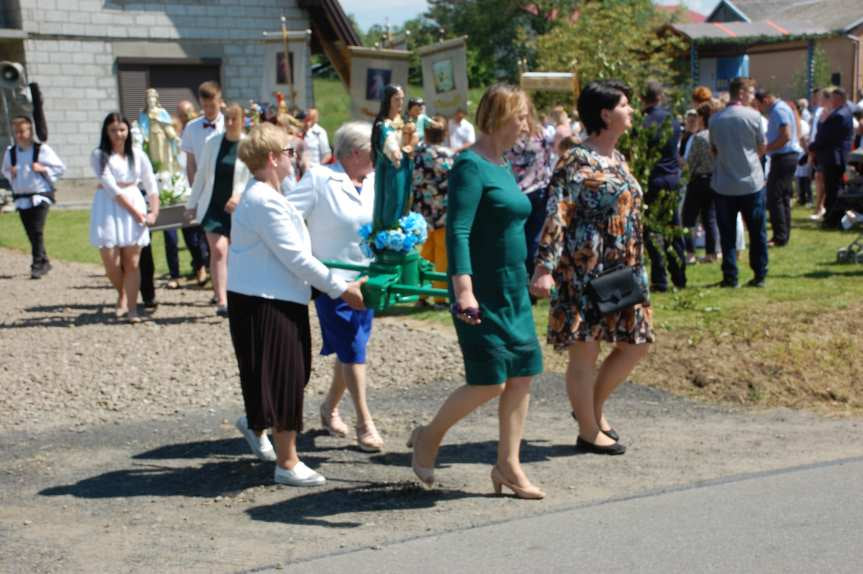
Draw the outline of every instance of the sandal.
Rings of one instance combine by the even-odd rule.
[[[356,427],[358,448],[363,451],[372,453],[381,452],[385,443],[377,430],[374,424],[370,422],[363,430],[360,426]]]

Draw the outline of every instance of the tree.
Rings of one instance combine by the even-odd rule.
[[[556,26],[537,40],[538,63],[541,70],[554,71],[576,70],[582,82],[600,79],[620,79],[638,91],[647,79],[656,79],[668,85],[677,85],[681,78],[680,56],[685,53],[685,45],[680,38],[663,32],[663,27],[675,16],[658,11],[650,0],[607,0],[581,2],[577,16],[573,24]]]
[[[519,61],[526,61],[531,68],[536,62],[536,39],[543,35],[568,18],[578,4],[578,0],[536,0],[532,2],[521,0],[429,0],[429,10],[423,15],[442,29],[446,38],[468,35],[467,59],[469,84],[473,87],[483,86],[499,80],[516,81],[518,74]]]
[[[830,63],[825,51],[820,46],[816,46],[813,55],[813,88],[823,88],[831,85],[831,70]],[[812,95],[808,93],[808,72],[805,68],[795,73],[792,79],[792,87],[794,98],[808,98]],[[812,102],[813,110],[817,103]]]

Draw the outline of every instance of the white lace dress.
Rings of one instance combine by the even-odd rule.
[[[97,247],[146,246],[151,242],[148,227],[138,223],[128,210],[121,206],[115,199],[120,193],[128,198],[137,210],[146,213],[147,201],[141,192],[142,188],[148,196],[158,192],[156,181],[150,161],[145,154],[135,151],[131,158],[112,153],[106,160],[102,151],[96,148],[91,156],[91,166],[100,183],[92,202],[89,237],[91,244]]]

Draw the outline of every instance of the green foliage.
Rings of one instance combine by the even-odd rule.
[[[655,142],[665,142],[672,137],[672,125],[670,116],[661,126],[642,127],[643,116],[637,111],[633,118],[633,125],[638,127],[625,134],[618,143],[618,148],[626,157],[631,172],[639,182],[644,192],[647,192],[649,178],[652,168],[661,157],[663,145],[655,145]],[[665,257],[679,257],[671,248],[671,240],[684,235],[685,231],[682,227],[673,224],[674,215],[680,204],[680,190],[661,190],[648,208],[644,209],[643,216],[644,232],[664,239]]]
[[[684,41],[672,34],[665,33],[662,28],[673,16],[656,10],[651,0],[608,0],[601,2],[585,2],[581,4],[579,17],[573,25],[558,25],[537,40],[538,69],[549,71],[567,71],[575,69],[583,83],[599,79],[620,79],[636,89],[640,88],[647,79],[656,79],[668,85],[677,85],[681,79],[678,59],[685,49]]]
[[[483,86],[502,80],[513,82],[517,79],[519,62],[524,60],[529,68],[535,67],[537,60],[537,39],[565,22],[580,2],[576,0],[539,0],[529,3],[518,0],[429,0],[429,9],[424,16],[442,28],[445,39],[468,35],[468,72],[469,82],[472,87]]]
[[[816,46],[813,55],[813,88],[823,88],[829,86],[831,82],[831,72],[830,63],[825,51],[820,47]],[[793,97],[798,98],[809,98],[811,94],[808,93],[808,71],[804,66],[804,69],[798,71],[792,76]],[[781,91],[781,87],[777,86],[769,86]],[[813,110],[816,104],[812,102]]]

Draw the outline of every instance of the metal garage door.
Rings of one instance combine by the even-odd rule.
[[[220,82],[220,72],[221,62],[216,60],[208,60],[191,62],[187,61],[173,63],[162,60],[151,62],[138,60],[132,61],[121,59],[118,63],[118,75],[120,99],[120,111],[132,122],[145,105],[145,90],[151,87],[158,90],[161,104],[171,115],[175,115],[178,102],[185,99],[197,103],[197,88],[202,82],[212,80]]]

